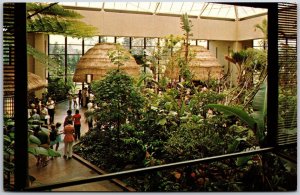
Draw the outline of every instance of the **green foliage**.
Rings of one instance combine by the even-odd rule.
[[[246,51],[245,50],[241,50],[241,51],[234,52],[234,50],[231,54],[231,57],[236,63],[241,64],[245,62],[248,56]]]
[[[76,12],[71,10],[65,10],[62,6],[55,4],[57,5],[52,6],[47,9],[44,9],[49,6],[49,4],[41,3],[27,3],[27,8],[28,16],[43,9],[45,10],[27,19],[27,32],[37,32],[51,34],[59,34],[67,36],[76,37],[90,37],[95,35],[97,31],[95,27],[86,24],[78,19],[82,18],[82,16]]]
[[[48,94],[51,94],[52,99],[56,100],[54,101],[59,101],[64,100],[67,98],[67,94],[70,89],[71,89],[73,84],[71,80],[69,79],[68,79],[66,84],[65,81],[63,77],[49,77],[48,80]]]
[[[264,137],[264,135],[266,128],[267,107],[267,84],[266,82],[261,85],[259,90],[255,96],[252,103],[253,107],[253,112],[251,115],[254,119],[256,121],[257,127],[257,134],[259,141],[262,141]]]
[[[205,107],[205,105],[210,104],[214,104],[222,102],[224,100],[225,96],[224,94],[215,92],[216,91],[209,90],[205,90],[207,91],[197,92],[196,92],[194,96],[191,97],[190,101],[188,106],[193,115],[197,115],[199,114],[203,116],[201,117],[206,117],[207,111],[208,111],[208,107]]]
[[[119,120],[123,123],[127,120],[127,121],[132,122],[136,121],[137,118],[143,105],[143,99],[140,93],[136,89],[133,84],[133,79],[127,75],[118,70],[114,70],[107,75],[105,79],[92,83],[92,89],[95,95],[96,99],[96,103],[99,104],[101,109],[95,111],[95,117],[96,121],[100,124],[105,124],[111,126],[116,125]]]
[[[295,130],[296,132],[297,130],[297,96],[295,91],[288,90],[284,89],[281,89],[279,94],[278,105],[279,120],[278,122],[280,127],[290,131],[291,132]]]
[[[185,38],[184,43],[185,47],[184,52],[184,62],[179,63],[180,71],[180,75],[185,79],[191,80],[191,71],[190,73],[188,66],[189,58],[189,37],[193,35],[191,33],[192,27],[191,20],[188,19],[188,17],[187,13],[186,13],[181,16],[181,27],[184,31],[185,32],[184,34]]]
[[[191,35],[190,33],[192,29],[193,24],[192,26],[191,21],[191,19],[190,21],[186,12],[185,15],[184,13],[181,17],[181,27],[185,32],[186,34],[184,35],[189,35],[187,34]]]
[[[9,132],[7,128],[7,126],[5,126],[4,130],[6,130],[6,136],[4,133],[3,138],[3,175],[4,189],[9,190],[12,188],[11,183],[12,183],[10,179],[11,179],[11,175],[13,174],[15,169],[14,160],[14,132]]]
[[[30,56],[34,56],[32,57],[37,60],[42,64],[46,66],[47,65],[53,67],[51,68],[56,68],[60,65],[59,64],[56,60],[51,58],[47,55],[39,51],[31,46],[32,45],[27,44],[27,54],[32,55]]]
[[[267,19],[263,19],[261,23],[262,24],[258,24],[254,25],[255,30],[258,29],[263,33],[264,37],[262,43],[263,48],[266,49],[268,34],[268,24]]]
[[[84,153],[93,154],[89,159],[97,165],[113,171],[127,169],[126,166],[141,166],[145,155],[145,148],[142,138],[145,132],[137,127],[145,100],[134,85],[133,79],[119,70],[113,70],[102,80],[93,82],[91,87],[95,95],[95,101],[100,107],[99,109],[95,109],[93,113],[89,113],[88,116],[94,118],[96,122],[96,128],[89,131],[86,135],[82,137],[82,144],[86,147],[75,148],[75,150],[80,150]],[[117,64],[122,63],[121,61],[116,61]],[[111,154],[108,159],[107,154]],[[97,143],[96,145],[91,143]]]
[[[28,136],[28,153],[36,156],[40,155],[52,157],[60,157],[61,155],[60,153],[50,148],[47,148],[41,147],[41,142],[39,138],[35,136],[29,131]],[[46,128],[41,128],[40,132],[41,131],[46,134],[50,134],[48,133],[51,131]],[[33,128],[36,126],[29,124],[29,128]]]
[[[246,68],[251,68],[252,71],[264,71],[262,70],[266,69],[267,61],[267,55],[266,51],[253,48],[247,48],[249,49],[245,50],[245,55],[247,56],[244,56],[245,60],[245,64]]]
[[[119,44],[117,44],[116,47],[116,49],[108,51],[108,55],[112,63],[118,66],[118,71],[120,68],[120,66],[123,66],[125,62],[129,60],[130,58],[124,47],[123,47]]]
[[[111,172],[158,165],[169,163],[243,151],[256,149],[260,139],[257,133],[258,123],[251,115],[236,106],[228,107],[219,104],[224,101],[225,95],[211,89],[216,87],[214,82],[208,85],[208,90],[199,92],[190,85],[192,93],[188,95],[184,86],[165,90],[161,94],[157,94],[149,89],[144,89],[135,86],[131,79],[120,71],[116,70],[109,73],[104,80],[94,82],[91,87],[95,93],[96,101],[101,108],[95,110],[95,120],[98,126],[86,134],[79,145],[75,147],[75,151],[92,163]],[[265,173],[263,159],[262,155],[251,155],[251,156],[228,159],[212,163],[178,168],[174,170],[165,170],[131,177],[126,179],[126,183],[139,191],[245,191],[258,190],[263,191],[273,189],[283,190],[284,181],[279,177],[290,178],[294,171],[287,172],[288,168],[278,166],[281,162],[269,162],[274,173]],[[267,91],[262,87],[253,102],[253,112],[263,112],[266,107],[260,104],[264,103],[262,99]],[[220,112],[211,112],[210,108],[217,108]],[[137,90],[142,89],[143,94]],[[275,187],[278,183],[280,188]],[[120,125],[118,130],[118,120]]]
[[[256,123],[254,119],[246,112],[238,108],[234,107],[227,106],[218,104],[208,104],[207,107],[212,108],[214,108],[220,111],[229,116],[234,115],[238,117],[244,122],[252,129],[255,129]]]

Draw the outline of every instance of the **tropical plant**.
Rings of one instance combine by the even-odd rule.
[[[232,52],[230,57],[226,56],[225,59],[235,64],[238,72],[237,75],[236,87],[229,93],[231,97],[228,97],[228,103],[236,102],[239,103],[243,103],[245,108],[249,103],[251,103],[260,86],[264,81],[267,75],[267,56],[266,51],[250,48],[236,52]]]
[[[28,16],[27,19],[27,32],[34,32],[52,34],[57,34],[74,37],[91,37],[95,35],[97,31],[95,27],[88,25],[78,19],[83,17],[78,13],[74,11],[65,9],[61,6],[56,3],[51,4],[43,3],[26,3]]]
[[[105,166],[106,163],[111,164],[115,163],[115,166],[109,170],[118,170],[123,169],[124,164],[138,164],[139,160],[144,157],[143,147],[143,143],[136,135],[142,136],[143,131],[137,129],[136,126],[140,117],[144,99],[138,90],[135,88],[133,79],[120,70],[120,68],[128,58],[125,54],[121,47],[117,46],[117,50],[109,51],[109,56],[112,61],[118,68],[108,73],[106,77],[102,80],[93,82],[91,87],[95,95],[95,103],[99,105],[100,108],[94,110],[94,112],[89,114],[89,117],[94,117],[97,126],[91,130],[82,139],[82,144],[87,146],[91,144],[89,140],[97,140],[95,146],[86,148],[87,150],[91,149],[97,151],[99,149],[104,150],[113,155],[103,163],[104,162],[98,162],[100,166]],[[105,147],[108,143],[112,145],[112,147]],[[94,134],[101,132],[96,138]],[[122,152],[116,152],[121,150],[121,149],[125,150]],[[95,156],[103,155],[101,153]]]
[[[4,180],[4,189],[7,190],[12,190],[14,187],[13,182],[11,182],[11,176],[14,172],[15,165],[14,160],[14,151],[15,137],[14,126],[15,124],[13,120],[5,117],[4,120],[3,151],[3,160],[4,172],[3,176]],[[62,155],[58,152],[51,149],[47,149],[40,147],[41,142],[40,141],[37,137],[31,134],[31,130],[29,131],[28,132],[28,142],[29,146],[28,149],[28,153],[36,156],[41,155],[52,157],[59,157]],[[39,123],[39,121],[33,121],[29,120],[29,128],[33,128],[37,126],[36,123]],[[32,182],[36,179],[32,175],[28,175],[28,180]],[[49,133],[49,129],[42,128],[43,133]]]
[[[256,31],[256,29],[258,29],[263,33],[264,37],[262,43],[263,49],[266,49],[267,44],[268,32],[268,24],[267,19],[263,19],[261,23],[262,24],[257,24],[254,26]]]
[[[91,37],[95,35],[97,31],[95,27],[88,25],[78,19],[83,17],[78,13],[74,11],[65,9],[61,6],[56,3],[49,4],[45,3],[27,3],[27,32],[30,33],[36,33],[57,34],[79,38],[84,37]],[[57,59],[53,59],[41,52],[34,48],[28,44],[27,47],[27,53],[37,60],[45,66],[49,67],[50,71],[58,68],[60,64],[64,64]]]
[[[60,153],[50,148],[46,149],[46,148],[39,146],[41,145],[41,141],[37,137],[33,135],[29,135],[29,142],[28,153],[29,153],[35,156],[41,155],[45,156],[54,157],[60,157],[61,155]]]
[[[219,104],[209,104],[205,106],[209,108],[214,108],[222,112],[227,115],[232,115],[236,116],[240,119],[245,123],[254,131],[258,141],[261,143],[263,142],[265,136],[266,128],[267,106],[267,88],[266,83],[265,83],[260,86],[260,90],[259,90],[254,98],[253,103],[253,113],[250,115],[245,111],[239,108],[232,106],[227,106]]]
[[[3,172],[4,188],[5,190],[9,190],[13,189],[13,186],[11,180],[11,176],[14,172],[14,166],[15,168],[14,161],[14,130],[13,132],[14,121],[5,117],[4,118],[4,126],[3,145]]]
[[[189,20],[187,13],[186,13],[181,16],[181,27],[184,31],[184,37],[185,35],[184,44],[184,62],[183,60],[179,61],[180,73],[181,77],[186,80],[190,80],[191,78],[191,73],[188,66],[190,58],[189,60],[190,53],[189,55],[189,39],[193,34],[191,33],[193,24],[192,26],[191,20]],[[181,79],[178,80],[181,81]]]
[[[189,45],[189,37],[193,35],[191,32],[192,28],[193,24],[192,26],[191,20],[189,20],[187,13],[186,13],[181,16],[181,27],[184,31],[185,41],[184,39],[185,51],[185,60],[188,65],[188,57],[189,47],[188,49]]]

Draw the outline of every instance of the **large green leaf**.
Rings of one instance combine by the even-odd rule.
[[[48,150],[42,147],[28,147],[28,152],[34,155],[40,155],[49,156]]]
[[[52,131],[44,127],[41,127],[41,131],[46,134],[49,135],[49,133]]]
[[[167,120],[166,118],[163,118],[159,120],[158,124],[162,125],[162,126],[166,124]]]
[[[218,104],[209,104],[205,106],[209,108],[214,108],[222,112],[227,115],[233,115],[237,117],[247,124],[249,127],[255,131],[256,127],[256,121],[246,112],[245,111],[235,107],[222,105]]]
[[[29,142],[33,144],[40,145],[41,144],[41,140],[40,142],[39,138],[35,137],[37,136],[31,135],[29,137]]]
[[[253,100],[253,104],[252,102],[254,112],[251,115],[255,120],[257,124],[257,129],[256,134],[260,141],[264,138],[265,124],[267,113],[267,89],[266,80],[260,87],[259,91],[258,91]]]
[[[48,155],[52,157],[59,157],[62,155],[60,153],[50,148],[48,150]]]
[[[236,165],[238,166],[242,166],[247,164],[250,159],[251,161],[252,157],[253,156],[244,156],[242,157],[238,157],[236,161]]]
[[[11,140],[9,136],[5,135],[3,137],[5,142],[6,141],[7,143],[11,143]]]

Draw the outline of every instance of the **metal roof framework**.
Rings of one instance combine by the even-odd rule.
[[[198,2],[193,2],[60,2],[59,4],[64,6],[68,6],[82,8],[87,8],[98,9],[104,11],[114,11],[127,12],[146,13],[156,15],[181,15],[187,13],[189,16],[201,18],[226,19],[231,20],[239,20],[264,14],[267,14],[267,9],[261,8],[257,8],[245,6],[223,4],[219,3],[205,2]]]

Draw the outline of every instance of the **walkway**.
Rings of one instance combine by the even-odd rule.
[[[36,178],[36,180],[33,184],[33,186],[37,185],[54,183],[55,182],[62,182],[67,181],[71,179],[79,179],[86,178],[99,175],[98,173],[92,170],[74,158],[66,160],[62,157],[55,158],[49,161],[48,165],[45,167],[38,167],[35,165],[36,161],[35,157],[29,153],[29,175],[30,175]],[[102,181],[100,182],[95,182],[87,184],[80,185],[61,188],[53,189],[53,191],[91,191],[114,192],[118,192],[123,191],[121,187],[110,181]],[[55,123],[59,122],[63,123],[68,107],[67,101],[57,104],[56,108],[55,119],[54,117]],[[84,112],[87,109],[80,109],[80,113],[82,117],[81,122],[82,126],[81,129],[81,134],[85,134],[88,128],[87,123],[85,123]],[[65,143],[61,142],[59,147],[59,151],[63,154],[64,144]],[[74,114],[76,110],[72,109],[72,114]]]

